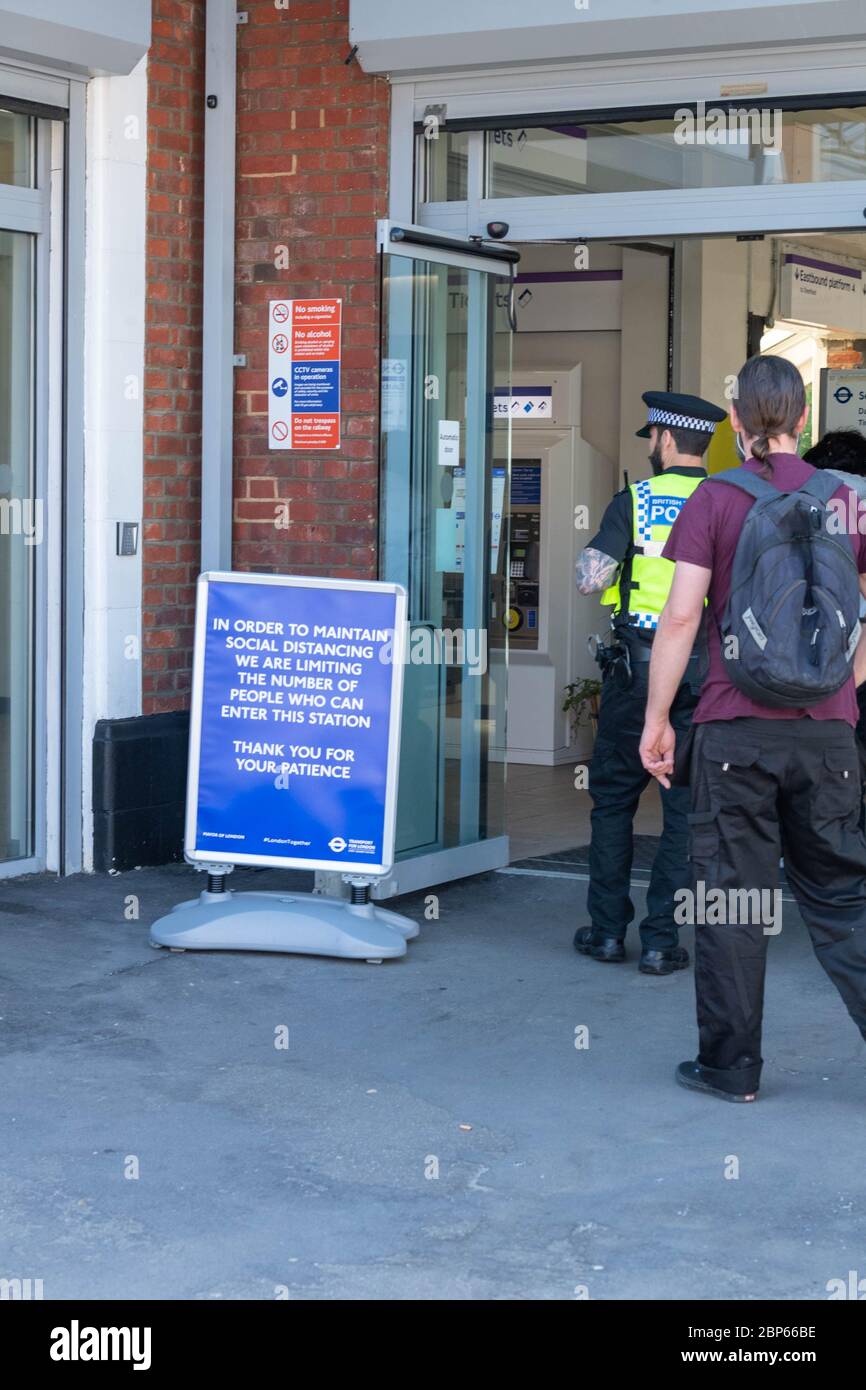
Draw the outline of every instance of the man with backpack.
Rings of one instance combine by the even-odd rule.
[[[676,563],[672,588],[655,637],[641,755],[646,770],[668,786],[677,747],[668,712],[708,605],[705,629],[708,669],[694,717],[690,828],[696,951],[695,974],[699,1036],[699,1056],[676,1069],[679,1084],[731,1101],[754,1101],[760,1082],[764,974],[768,939],[780,926],[765,904],[777,894],[779,854],[819,960],[866,1038],[866,842],[858,827],[860,779],[853,735],[858,713],[854,686],[866,677],[866,643],[859,624],[859,595],[866,592],[866,536],[860,532],[857,496],[830,473],[812,469],[795,452],[809,409],[797,368],[780,357],[752,357],[740,371],[730,417],[746,464],[705,481],[681,510],[663,554]]]

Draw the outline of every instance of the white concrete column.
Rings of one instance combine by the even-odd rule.
[[[116,552],[117,523],[142,520],[143,394],[145,315],[147,95],[146,63],[143,59],[129,77],[96,78],[89,84],[87,134],[88,151],[85,332],[85,672],[83,736],[85,867],[92,868],[92,741],[97,719],[134,716],[141,713],[141,533],[136,557],[119,557]]]

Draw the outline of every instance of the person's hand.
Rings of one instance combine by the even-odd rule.
[[[668,718],[658,719],[647,717],[640,743],[640,756],[644,768],[666,788],[671,786],[669,775],[673,772],[676,737],[674,730]]]

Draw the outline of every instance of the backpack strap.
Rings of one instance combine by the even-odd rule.
[[[768,498],[779,498],[780,490],[764,479],[742,466],[738,466],[709,476],[708,481],[726,483],[736,487],[746,492],[756,501]]]
[[[758,475],[740,466],[711,475],[709,480],[713,482],[723,482],[740,488],[748,493],[756,500],[769,497],[778,497],[780,490]],[[808,495],[826,506],[830,499],[844,483],[840,478],[828,470],[815,469],[808,479],[795,492]]]
[[[825,506],[838,489],[846,484],[839,477],[828,470],[817,469],[797,490],[800,494],[805,494],[819,501]]]

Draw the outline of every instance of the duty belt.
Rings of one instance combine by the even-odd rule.
[[[626,638],[622,638],[628,647],[630,659],[633,664],[637,662],[650,662],[652,655],[653,647],[652,643],[647,643],[635,641],[630,641]],[[699,653],[693,650],[689,658],[689,663],[699,660]]]

